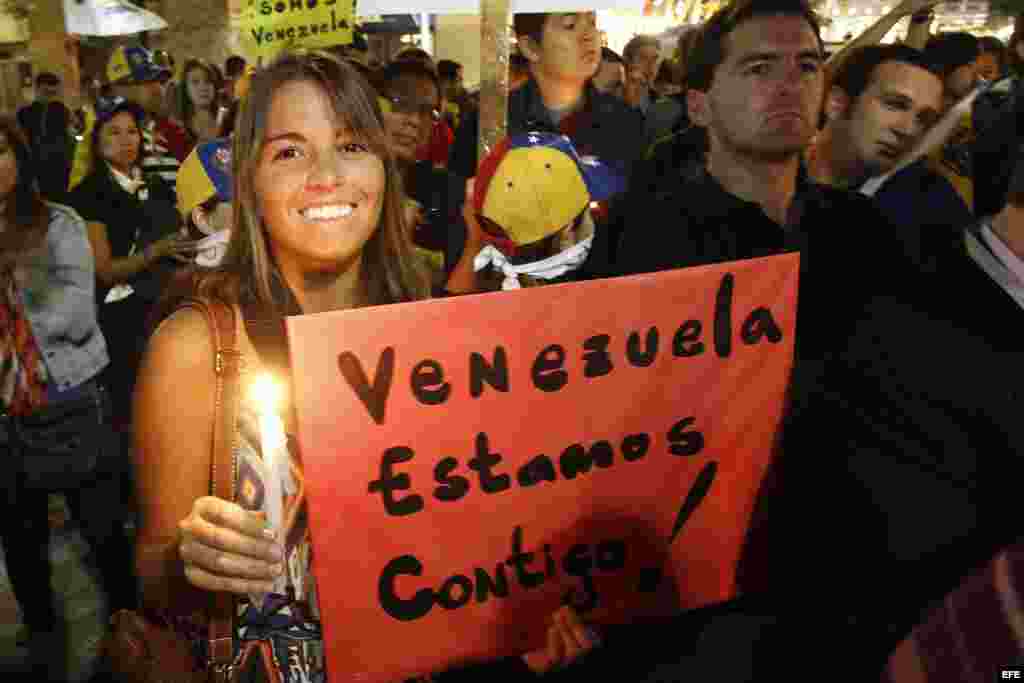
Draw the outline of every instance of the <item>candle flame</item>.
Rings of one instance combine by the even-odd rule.
[[[276,413],[278,410],[282,401],[284,393],[281,384],[274,377],[269,374],[262,374],[255,379],[251,387],[251,392],[254,399],[258,404],[262,413]]]

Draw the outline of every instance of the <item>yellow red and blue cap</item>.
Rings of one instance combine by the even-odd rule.
[[[568,136],[552,133],[531,132],[512,136],[500,142],[480,164],[474,186],[474,207],[477,213],[498,225],[512,243],[519,246],[535,243],[559,231],[572,222],[594,201],[602,201],[624,191],[626,187],[625,177],[610,166],[593,157],[580,157]]]

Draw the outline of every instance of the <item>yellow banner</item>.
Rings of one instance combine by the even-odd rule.
[[[270,57],[284,49],[296,47],[324,48],[352,42],[355,0],[247,0],[246,5],[239,18],[239,37],[243,51],[253,57]]]

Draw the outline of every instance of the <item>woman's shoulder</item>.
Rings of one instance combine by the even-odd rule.
[[[197,308],[186,306],[179,306],[158,324],[151,337],[147,354],[150,363],[171,369],[181,377],[187,375],[192,382],[207,374],[212,379],[214,372],[214,336],[205,315]]]

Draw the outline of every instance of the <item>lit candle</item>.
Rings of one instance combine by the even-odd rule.
[[[269,526],[279,534],[278,542],[284,542],[280,537],[283,527],[283,497],[282,474],[291,465],[284,425],[279,413],[283,390],[271,375],[264,374],[257,378],[253,386],[253,392],[259,407],[259,418],[262,460],[264,467],[264,496],[263,509]],[[274,593],[286,594],[286,575],[283,573],[274,579]]]

